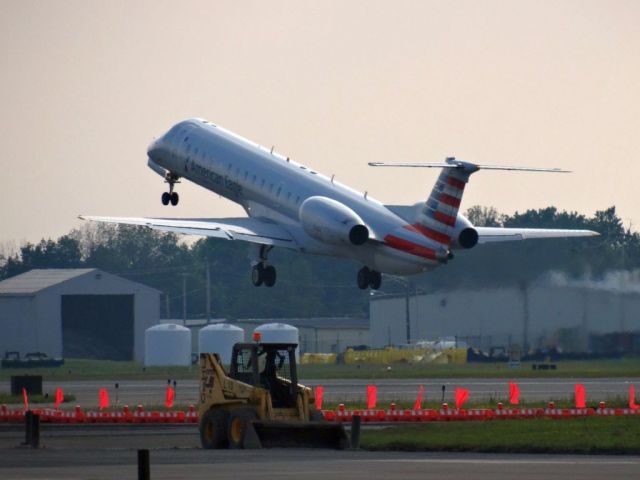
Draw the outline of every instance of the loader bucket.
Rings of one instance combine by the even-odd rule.
[[[351,445],[342,424],[337,424],[318,421],[305,422],[253,421],[250,427],[246,429],[245,436],[243,444],[244,448],[263,448],[284,447],[346,449]]]

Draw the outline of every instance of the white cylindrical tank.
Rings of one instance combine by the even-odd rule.
[[[145,332],[145,366],[167,366],[171,365],[186,366],[191,365],[191,332],[188,328],[174,324],[160,324],[148,328]]]
[[[236,326],[228,324],[216,324],[212,325],[208,325],[200,329],[198,339],[198,347],[199,353],[219,353],[222,363],[227,365],[231,363],[231,358],[232,348],[234,344],[244,342],[244,330]]]
[[[261,338],[260,343],[294,343],[299,345],[299,331],[296,327],[282,323],[271,323],[269,324],[264,324],[258,327],[254,331],[254,333],[260,333]],[[299,346],[296,349],[296,360],[299,360]]]

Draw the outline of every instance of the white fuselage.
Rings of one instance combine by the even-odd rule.
[[[378,201],[337,182],[313,170],[204,120],[191,119],[180,122],[149,146],[148,153],[150,160],[173,174],[189,180],[243,206],[249,216],[273,221],[287,229],[295,239],[301,251],[317,254],[351,258],[381,272],[399,274],[414,274],[434,268],[442,262],[391,247],[385,239],[393,232],[407,228],[408,221],[395,214]],[[301,204],[310,197],[326,197],[347,206],[361,218],[370,230],[370,240],[362,245],[338,245],[326,243],[313,238],[302,228],[299,217]],[[419,248],[437,248],[429,239],[416,236],[415,241]]]

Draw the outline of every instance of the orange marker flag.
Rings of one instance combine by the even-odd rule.
[[[377,387],[374,385],[368,385],[367,388],[367,409],[375,409],[376,407],[377,391]]]
[[[518,405],[519,403],[519,397],[520,393],[519,388],[517,384],[512,382],[509,382],[509,398],[510,404],[514,405]]]
[[[175,390],[169,385],[168,384],[166,390],[165,407],[168,408],[172,408],[175,396]]]
[[[467,389],[461,388],[455,388],[455,393],[456,409],[460,409],[464,403],[465,403],[469,396],[469,392]]]
[[[575,384],[575,407],[578,408],[586,408],[586,396],[585,389],[584,385],[580,384]]]
[[[421,385],[419,389],[417,397],[414,406],[413,410],[419,410],[422,408],[422,404],[424,389],[424,385]]]
[[[28,397],[27,393],[26,388],[23,387],[22,390],[23,395],[24,409],[25,411],[29,411],[29,406]]]
[[[324,390],[322,385],[319,385],[315,387],[315,406],[316,410],[320,410],[322,409],[323,397]]]
[[[636,404],[635,401],[635,388],[633,384],[630,384],[629,389],[629,408],[635,410],[640,408],[640,405]]]
[[[100,410],[104,409],[109,407],[109,397],[106,389],[102,388],[99,391],[99,406]]]
[[[59,406],[64,400],[64,396],[63,392],[61,388],[57,388],[55,394],[55,401],[54,406],[55,410],[58,410]]]

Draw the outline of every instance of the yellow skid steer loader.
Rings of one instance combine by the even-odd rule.
[[[234,344],[229,374],[225,370],[217,353],[204,353],[200,355],[200,394],[199,405],[200,423],[199,427],[202,447],[207,449],[281,447],[303,447],[343,449],[349,447],[349,441],[342,425],[325,422],[320,412],[309,407],[314,401],[312,390],[297,383],[295,344],[249,343]]]

